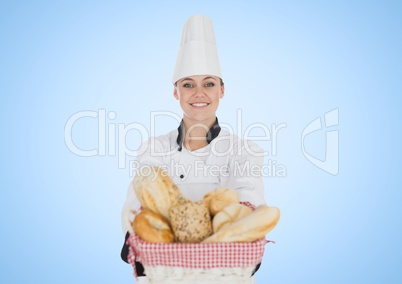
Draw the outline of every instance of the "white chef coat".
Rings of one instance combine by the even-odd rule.
[[[219,187],[227,187],[237,191],[241,201],[247,201],[257,206],[265,203],[262,172],[263,158],[263,150],[252,141],[244,140],[224,130],[219,130],[209,137],[209,145],[194,151],[190,151],[181,145],[181,127],[164,135],[151,138],[142,145],[138,152],[137,159],[138,170],[145,166],[158,166],[164,169],[187,198],[193,201],[202,200],[205,194]],[[141,206],[135,194],[132,184],[130,182],[122,212],[122,228],[124,233],[131,230],[130,223],[134,216],[129,213],[133,210],[138,210]],[[254,277],[251,277],[247,284],[255,282]],[[147,281],[142,276],[140,281]]]
[[[143,144],[138,152],[137,160],[140,171],[142,166],[160,166],[165,170],[186,197],[193,201],[202,200],[204,195],[218,187],[227,187],[237,191],[241,201],[247,201],[257,206],[265,203],[262,172],[263,158],[263,150],[252,141],[242,140],[236,136],[224,130],[220,131],[217,137],[206,146],[193,152],[177,144],[179,130],[176,129],[165,135],[151,138]],[[122,220],[124,234],[128,231],[126,218],[129,210],[139,210],[140,204],[131,183],[128,188],[126,199],[123,208]]]

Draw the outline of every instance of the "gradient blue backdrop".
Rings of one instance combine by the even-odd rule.
[[[171,79],[183,24],[191,14],[201,13],[213,18],[226,90],[218,114],[220,121],[232,125],[235,131],[244,132],[245,128],[255,122],[267,125],[287,123],[277,136],[277,155],[266,157],[286,167],[286,176],[265,178],[266,198],[269,204],[281,207],[281,223],[266,237],[277,242],[267,245],[262,267],[257,274],[258,283],[401,283],[401,161],[401,43],[402,9],[400,1],[284,1],[2,1],[0,5],[0,85],[1,101],[0,124],[1,133],[0,228],[0,283],[133,283],[132,268],[120,260],[119,253],[124,238],[120,228],[120,210],[131,178],[127,160],[121,169],[118,165],[118,156],[110,152],[92,157],[79,157],[66,148],[64,132],[66,123],[73,114],[83,111],[114,112],[117,116],[106,119],[107,127],[125,126],[137,122],[150,129],[150,111],[172,111],[180,116],[180,108],[172,96]],[[339,161],[339,174],[334,176],[316,167],[304,157],[301,148],[301,133],[310,122],[335,108],[339,110]],[[84,149],[96,149],[98,144],[98,119],[86,118],[75,123],[72,133],[74,143]],[[325,128],[306,138],[306,148],[311,154],[325,159]],[[157,117],[155,134],[163,134],[178,124],[173,118]],[[144,138],[137,130],[126,135],[127,147],[134,150]],[[269,150],[272,144],[260,140],[261,147]],[[238,126],[238,109],[242,115],[242,123]]]

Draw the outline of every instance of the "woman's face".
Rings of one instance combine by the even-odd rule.
[[[174,89],[174,96],[180,103],[184,115],[183,119],[187,119],[191,122],[203,123],[207,125],[211,124],[215,121],[216,113],[219,103],[220,98],[222,98],[224,94],[224,88],[219,77],[207,75],[194,75],[178,80]]]

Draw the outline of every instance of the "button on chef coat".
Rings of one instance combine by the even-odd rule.
[[[165,170],[186,197],[192,201],[202,200],[205,194],[219,187],[227,187],[237,191],[241,201],[247,201],[257,206],[265,203],[263,179],[261,170],[263,163],[263,150],[252,141],[243,140],[224,130],[220,130],[218,135],[212,139],[208,145],[195,151],[190,151],[177,143],[181,135],[180,128],[160,136],[151,138],[143,144],[138,151],[137,161],[142,166],[158,166]],[[129,223],[127,219],[132,210],[138,210],[141,206],[135,194],[132,183],[130,183],[128,189],[126,200],[123,207],[122,216],[123,233],[129,231]],[[132,221],[133,215],[128,218]]]

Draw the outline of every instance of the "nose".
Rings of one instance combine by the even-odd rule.
[[[205,92],[203,91],[205,91],[203,87],[197,87],[195,91],[195,97],[203,97],[205,96]]]

